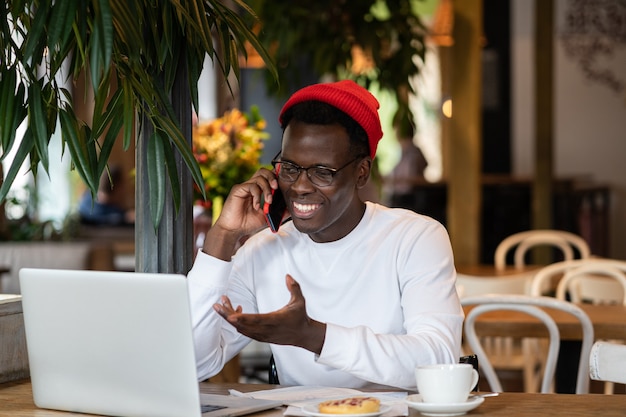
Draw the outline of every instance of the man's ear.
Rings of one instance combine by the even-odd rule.
[[[360,161],[357,170],[357,176],[358,174],[356,185],[358,190],[359,189],[363,188],[366,184],[370,176],[371,171],[372,163],[371,157],[368,156]]]

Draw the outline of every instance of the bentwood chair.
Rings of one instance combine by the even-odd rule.
[[[598,261],[583,263],[579,266],[568,270],[558,284],[556,291],[556,298],[565,299],[569,295],[572,302],[579,303],[586,301],[594,304],[609,303],[615,302],[619,304],[626,305],[626,262],[623,262],[623,270],[619,270],[619,264],[600,260]],[[610,286],[611,279],[618,287]]]
[[[602,341],[598,341],[593,344],[590,355],[590,375],[591,379],[605,382],[626,384],[626,345]]]
[[[556,262],[540,269],[533,278],[530,288],[530,295],[544,295],[553,287],[554,281],[561,285],[560,291],[557,284],[557,298],[564,298],[568,294],[574,302],[588,301],[595,303],[626,303],[626,289],[620,276],[626,274],[626,261],[601,258],[590,258],[576,260]],[[565,280],[566,275],[570,278]]]
[[[610,304],[617,304],[626,305],[626,261],[598,258],[590,258],[586,259],[559,262],[542,268],[535,276],[531,284],[531,295],[541,295],[546,293],[546,289],[552,287],[554,281],[559,280],[556,289],[556,298],[563,300],[568,299],[575,303]],[[614,387],[612,381],[606,381],[603,393],[608,394],[614,393]]]
[[[491,363],[495,370],[505,372],[513,371],[522,373],[525,392],[536,392],[539,386],[540,379],[536,370],[542,366],[541,355],[537,355],[536,351],[538,347],[529,340],[515,340],[509,337],[482,337],[481,342],[485,352],[489,355]],[[532,276],[531,274],[522,273],[503,276],[474,276],[461,273],[457,273],[457,291],[461,299],[468,297],[490,294],[516,294],[523,295],[528,293]],[[466,340],[463,344],[463,351],[468,353],[469,349]]]
[[[526,263],[525,260],[526,253],[532,248],[538,246],[551,246],[560,249],[565,260],[572,260],[576,258],[584,259],[590,257],[590,248],[586,241],[581,237],[573,233],[561,230],[545,229],[531,230],[516,233],[509,236],[501,241],[496,248],[494,256],[494,264],[497,270],[501,270],[505,269],[507,262],[507,256],[510,251],[514,250],[514,265],[516,269],[522,269]]]
[[[541,388],[542,393],[553,392],[552,387],[560,344],[560,333],[555,322],[541,307],[561,310],[574,316],[580,321],[583,332],[583,339],[576,384],[576,393],[588,393],[589,387],[589,355],[594,338],[594,331],[591,321],[584,311],[574,304],[551,297],[537,297],[522,295],[485,295],[481,296],[463,298],[461,301],[464,306],[474,306],[465,318],[464,333],[468,344],[481,359],[481,373],[487,379],[492,391],[502,392],[502,385],[499,378],[492,365],[488,354],[484,350],[475,328],[477,318],[482,314],[493,311],[517,311],[525,313],[540,319],[545,325],[549,332],[549,347],[543,373]]]

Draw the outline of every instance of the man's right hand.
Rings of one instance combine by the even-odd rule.
[[[265,168],[261,168],[246,182],[233,186],[224,204],[221,212],[215,224],[211,227],[206,235],[203,247],[205,253],[223,260],[229,261],[234,253],[241,238],[255,233],[267,226],[261,205],[264,200],[271,202],[272,190],[278,188],[278,182],[273,172]]]

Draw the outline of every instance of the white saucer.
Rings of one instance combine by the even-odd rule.
[[[391,410],[391,405],[381,403],[379,411],[370,413],[352,414],[342,414],[341,417],[376,417],[381,415]],[[302,407],[302,412],[310,416],[317,417],[329,417],[329,414],[320,413],[317,404],[309,404]]]
[[[444,404],[432,403],[424,403],[420,395],[415,393],[414,395],[410,395],[405,399],[408,406],[417,410],[423,415],[440,417],[464,415],[469,411],[477,407],[484,402],[484,398],[480,397],[476,397],[468,398],[465,402],[459,403]]]

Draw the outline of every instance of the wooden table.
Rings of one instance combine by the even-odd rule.
[[[548,333],[543,324],[537,319],[519,312],[509,311],[487,312],[476,319],[476,331],[479,336],[539,337],[547,337]],[[626,306],[618,305],[602,305],[580,304],[578,305],[587,313],[594,327],[595,339],[613,339],[626,340]],[[564,312],[547,309],[545,310],[554,318],[559,328],[563,340],[582,340],[582,331],[579,323],[576,318]],[[470,311],[472,307],[463,307],[466,314]]]
[[[461,274],[479,277],[491,277],[495,278],[500,277],[504,277],[522,274],[533,274],[539,271],[544,265],[527,265],[520,269],[508,264],[504,269],[496,269],[495,265],[487,264],[472,264],[470,265],[456,265],[456,271]]]
[[[590,394],[584,395],[550,394],[503,393],[496,397],[486,398],[484,403],[466,415],[471,416],[533,417],[542,416],[559,416],[578,417],[599,415],[605,417],[623,417],[626,413],[626,395],[608,395]],[[0,384],[0,416],[23,417],[59,417],[73,415],[90,416],[85,414],[71,413],[40,409],[33,404],[30,381],[17,382]],[[275,386],[259,384],[208,384],[202,383],[201,392],[211,393],[226,394],[228,388],[234,388],[244,392],[270,388]],[[256,417],[283,417],[283,409],[276,409],[252,415]],[[409,417],[420,417],[420,413],[413,409],[409,408]]]
[[[22,305],[22,295],[0,294],[0,383],[4,382],[29,377],[29,371]]]

